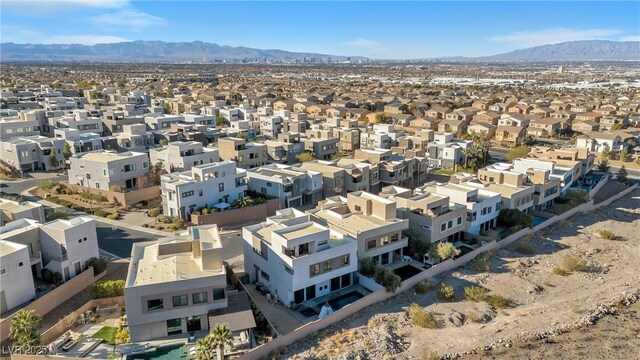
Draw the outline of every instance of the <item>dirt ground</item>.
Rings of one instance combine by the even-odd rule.
[[[48,329],[68,315],[79,308],[91,299],[88,289],[85,289],[44,316],[43,316],[41,324],[41,331]],[[128,266],[129,265],[128,261],[122,260],[109,262],[107,269],[107,273],[100,281],[126,279]]]
[[[282,358],[303,359],[329,358],[334,359],[380,359],[493,358],[497,359],[526,358],[580,358],[584,359],[637,358],[640,339],[639,307],[636,302],[640,300],[640,275],[638,268],[640,257],[640,189],[607,207],[591,213],[578,215],[491,254],[491,272],[477,272],[471,263],[465,267],[439,276],[433,281],[431,290],[424,294],[405,292],[388,301],[373,306],[313,336],[290,346]],[[464,300],[464,287],[477,286],[508,299],[508,307],[498,308],[483,301],[475,302]],[[427,329],[414,326],[407,310],[412,303],[418,303],[437,320],[438,329]],[[433,286],[441,282],[455,287],[456,300],[447,302],[438,299]],[[580,261],[584,271],[570,271],[565,275],[554,275],[553,268],[567,268],[566,257]],[[613,240],[606,240],[597,235],[600,229],[612,230],[617,237]]]

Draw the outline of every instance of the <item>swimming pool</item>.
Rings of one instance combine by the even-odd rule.
[[[328,302],[331,306],[334,311],[343,308],[343,307],[352,303],[365,296],[355,291],[349,293],[345,294],[333,299]]]
[[[403,281],[416,275],[420,273],[422,271],[421,270],[411,265],[404,265],[404,266],[394,269],[394,273],[399,276],[402,280]]]
[[[185,345],[181,344],[175,344],[156,348],[148,352],[126,356],[126,360],[182,360],[188,358],[184,348]]]

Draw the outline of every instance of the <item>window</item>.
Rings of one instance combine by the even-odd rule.
[[[431,230],[431,226],[429,225],[425,225],[427,224],[423,225],[422,224],[422,228],[426,230]]]
[[[145,161],[144,163],[143,161],[143,168],[148,168],[149,167],[149,163]]]
[[[354,207],[355,211],[361,211],[361,207],[359,205],[355,205]]]
[[[107,170],[105,169],[103,169],[103,176],[107,176]]]
[[[269,274],[262,270],[261,271],[261,275],[265,280],[269,281],[270,279],[270,278]]]
[[[501,202],[498,202],[496,205],[496,211],[500,211],[502,206]]]
[[[1,268],[0,271],[0,275],[2,275],[6,274],[6,268]]]
[[[330,260],[324,262],[324,271],[328,271],[332,269],[332,261]]]
[[[147,311],[153,311],[162,310],[163,308],[163,299],[154,299],[152,300],[147,300]]]
[[[457,225],[461,225],[462,223],[462,217],[458,217],[457,220]]]
[[[191,299],[193,302],[193,304],[200,304],[205,303],[209,301],[209,297],[206,291],[204,291],[200,293],[195,293],[191,295]]]
[[[266,186],[268,187],[272,187],[272,183],[270,182],[266,182]]]
[[[350,256],[349,254],[342,256],[342,265],[349,265],[350,260]]]
[[[320,266],[319,264],[315,264],[310,266],[310,275],[312,276],[316,275],[320,273]]]
[[[442,223],[441,226],[441,231],[446,231],[446,223]]]
[[[391,242],[395,242],[399,240],[399,235],[396,233],[397,234],[393,234],[390,236],[390,240]]]
[[[167,325],[167,333],[168,335],[172,335],[181,334],[182,332],[182,323],[181,318],[177,318],[175,319],[168,319],[166,323]]]
[[[449,220],[447,226],[449,229],[453,227],[453,220]]]
[[[177,296],[173,296],[172,300],[173,304],[173,307],[183,307],[188,305],[188,299],[187,295],[179,295]]]
[[[375,248],[377,246],[377,242],[374,238],[374,240],[369,240],[367,244],[367,250],[369,250]]]
[[[224,191],[224,183],[220,183],[218,186],[220,192]]]
[[[381,238],[381,243],[382,245],[386,245],[389,244],[390,240],[389,236],[386,236]]]
[[[201,188],[199,191],[199,196],[203,196],[203,191]]]
[[[192,196],[194,195],[194,191],[186,191],[188,192],[183,192],[182,195],[183,198]]]
[[[17,267],[19,268],[22,268],[24,265],[24,261],[20,261],[17,263]]]
[[[114,175],[115,173],[115,169],[111,168],[110,170],[109,168],[109,173],[110,175]]]

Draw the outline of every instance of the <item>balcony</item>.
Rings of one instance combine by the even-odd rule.
[[[42,255],[40,251],[35,251],[30,257],[30,265],[34,265],[42,262]]]

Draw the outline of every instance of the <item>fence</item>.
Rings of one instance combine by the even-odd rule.
[[[45,315],[74,296],[99,279],[106,275],[106,271],[94,277],[92,266],[79,275],[57,287],[53,290],[40,298],[23,307],[22,310],[33,311],[41,316]],[[9,339],[9,332],[14,314],[0,321],[0,343]]]
[[[614,200],[621,198],[637,188],[637,184],[601,203],[594,205],[592,200],[560,215],[555,216],[538,225],[534,229],[528,228],[523,229],[499,241],[494,240],[481,247],[470,252],[454,260],[449,259],[404,281],[395,293],[389,293],[383,288],[364,297],[324,318],[302,326],[294,331],[276,338],[240,357],[243,360],[248,360],[268,358],[271,353],[281,348],[288,346],[297,341],[320,331],[360,311],[373,304],[387,300],[402,292],[410,290],[420,282],[431,278],[441,273],[449,271],[464,265],[482,253],[506,247],[519,239],[554,224],[559,221],[563,221],[578,213],[588,212],[610,204]]]
[[[600,181],[594,188],[589,191],[589,199],[593,199],[595,195],[608,181],[610,177],[610,175],[609,173],[605,173],[603,177]]]
[[[217,224],[220,227],[251,223],[257,223],[263,221],[266,217],[274,215],[276,211],[280,209],[280,198],[267,200],[265,203],[244,208],[221,211],[205,215],[201,215],[191,214],[191,222],[195,225]]]
[[[94,299],[90,300],[82,306],[42,333],[40,337],[40,342],[45,345],[49,344],[59,337],[72,327],[77,321],[80,315],[85,313],[89,310],[99,306],[117,305],[124,306],[124,296],[116,297],[100,299]]]
[[[124,206],[131,206],[139,202],[160,198],[161,194],[159,185],[150,187],[126,192],[117,192],[109,190],[91,188],[90,192],[94,194],[99,194],[105,196],[110,202],[116,199]],[[65,184],[71,189],[77,192],[85,192],[89,190],[85,187],[74,184]]]

